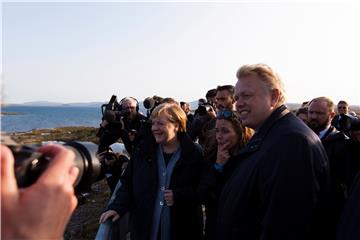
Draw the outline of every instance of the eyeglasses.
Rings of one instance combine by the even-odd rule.
[[[233,111],[227,110],[221,110],[217,112],[216,118],[219,119],[228,119],[234,117],[235,117],[235,115]]]

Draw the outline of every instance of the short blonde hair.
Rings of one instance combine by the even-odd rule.
[[[236,76],[239,81],[241,77],[246,77],[252,75],[259,77],[264,84],[266,88],[270,91],[274,89],[278,89],[280,94],[279,99],[279,103],[281,104],[285,103],[286,98],[285,95],[285,91],[283,83],[280,78],[278,74],[275,72],[268,66],[264,64],[255,64],[251,65],[244,65],[237,71]]]
[[[186,123],[187,119],[186,115],[179,105],[174,103],[163,103],[159,105],[152,111],[150,119],[153,120],[153,119],[158,117],[162,114],[164,114],[170,123],[179,124],[179,132],[185,132],[186,130]]]
[[[333,101],[328,97],[322,96],[323,97],[318,97],[313,99],[310,101],[309,106],[314,102],[325,102],[328,108],[329,113],[330,112],[334,112],[335,110],[335,105]]]

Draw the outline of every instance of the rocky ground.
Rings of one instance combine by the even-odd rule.
[[[105,180],[100,181],[92,184],[91,189],[88,196],[79,199],[79,203],[67,227],[64,237],[64,239],[71,240],[94,239],[99,226],[98,222],[100,215],[110,196],[110,192]],[[35,130],[28,132],[10,134],[12,139],[21,144],[31,144],[40,143],[44,141],[80,141],[93,142],[98,144],[98,140],[96,136],[97,129],[89,127],[66,127],[62,128]]]

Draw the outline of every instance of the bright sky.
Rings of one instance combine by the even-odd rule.
[[[2,2],[2,101],[6,103],[21,103],[31,101],[82,102],[107,101],[112,94],[136,97],[141,101],[146,97],[156,95],[174,98],[179,101],[192,101],[204,96],[206,91],[219,85],[236,83],[235,71],[243,64],[266,63],[279,73],[285,84],[288,102],[303,102],[319,96],[328,96],[336,102],[342,98],[352,104],[360,105],[360,1],[316,2],[312,1],[244,2],[210,3],[212,2],[182,2],[110,2],[106,3],[84,2],[37,2]]]

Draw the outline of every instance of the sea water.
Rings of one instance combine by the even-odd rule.
[[[8,132],[24,132],[36,129],[41,129],[62,127],[69,126],[79,126],[98,127],[101,121],[102,115],[100,107],[51,107],[29,106],[8,106],[1,109],[2,113],[12,113],[10,114],[1,114],[1,131]]]

